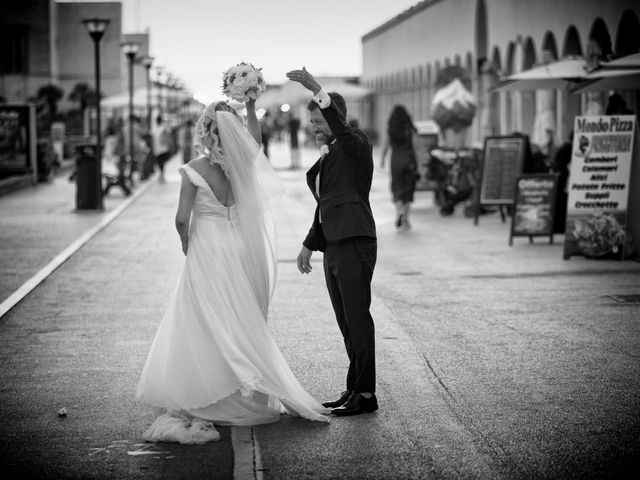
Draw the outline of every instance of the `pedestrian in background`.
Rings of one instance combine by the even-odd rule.
[[[116,167],[115,171],[105,172],[106,184],[103,190],[103,196],[107,195],[113,186],[119,187],[123,192],[125,196],[131,196],[131,190],[127,184],[128,159],[129,153],[126,137],[125,127],[125,123],[122,119],[118,119],[115,123],[106,140],[105,147],[116,163]]]
[[[164,167],[171,154],[171,148],[172,144],[171,139],[171,134],[163,122],[162,116],[158,116],[156,119],[156,126],[152,133],[153,135],[154,152],[156,160],[156,164],[160,172],[160,183],[164,183],[165,181]]]
[[[191,119],[187,119],[182,128],[180,144],[181,143],[183,162],[185,164],[189,162],[192,158],[193,146],[193,122]]]
[[[300,168],[300,158],[299,139],[298,135],[300,126],[300,120],[291,112],[288,122],[289,139],[290,143],[291,159],[291,169],[295,170]]]
[[[267,110],[264,115],[261,121],[261,131],[262,139],[263,151],[266,157],[269,158],[269,146],[270,140],[274,130],[273,123],[271,116],[269,111]]]
[[[143,138],[143,132],[141,119],[135,115],[130,118],[131,125],[132,123],[131,130],[127,127],[125,134],[127,152],[128,156],[127,169],[127,177],[132,187],[134,186],[134,173],[137,171],[142,178],[143,165],[147,146]],[[129,146],[129,141],[133,141],[133,149],[131,150]],[[128,139],[131,133],[133,134],[132,140]],[[131,157],[131,152],[134,155]]]
[[[404,230],[410,230],[409,216],[411,204],[414,199],[415,186],[418,177],[416,156],[413,145],[413,136],[417,131],[407,110],[401,105],[396,105],[393,109],[388,121],[387,138],[383,150],[380,165],[384,169],[387,152],[391,149],[391,157],[390,162],[391,178],[390,187],[394,204],[396,209],[396,228]]]
[[[574,133],[572,129],[568,140],[563,143],[558,149],[555,154],[552,167],[552,171],[558,174],[558,180],[554,218],[554,224],[553,233],[565,234],[565,230],[568,196],[568,187],[567,183],[569,177]]]

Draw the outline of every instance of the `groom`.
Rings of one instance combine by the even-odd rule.
[[[342,333],[350,363],[347,375],[346,389],[336,401],[322,403],[335,415],[354,415],[373,412],[379,408],[375,394],[375,349],[374,324],[370,313],[371,293],[371,281],[376,261],[377,251],[375,224],[369,202],[373,171],[372,148],[365,133],[347,124],[346,102],[342,96],[333,92],[327,94],[309,72],[304,68],[286,73],[289,79],[298,82],[313,93],[313,99],[309,104],[310,122],[322,155],[307,173],[307,183],[318,203],[313,222],[297,260],[299,272],[309,274],[312,268],[310,262],[312,251],[324,251],[323,264],[326,284],[339,327]]]

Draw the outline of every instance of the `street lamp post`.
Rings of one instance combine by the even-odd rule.
[[[152,126],[152,118],[151,95],[151,89],[150,70],[153,63],[154,57],[147,55],[141,58],[141,62],[144,67],[146,71],[146,77],[147,99],[147,128],[150,133]]]
[[[130,159],[129,178],[132,184],[132,176],[134,169],[135,154],[134,135],[134,125],[133,127],[134,111],[133,101],[134,93],[134,64],[137,53],[139,49],[139,44],[135,42],[125,42],[121,44],[122,49],[128,60],[129,78],[129,126],[128,130],[129,134],[129,155]]]
[[[83,20],[82,22],[94,43],[95,77],[96,110],[97,114],[96,125],[96,149],[97,161],[96,178],[94,179],[97,199],[96,204],[96,209],[100,210],[104,209],[102,190],[102,158],[101,105],[101,87],[100,82],[101,78],[100,65],[100,42],[110,22],[110,19],[93,17],[93,18]]]

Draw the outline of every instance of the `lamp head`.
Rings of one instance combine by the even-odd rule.
[[[137,54],[139,49],[139,45],[137,42],[127,41],[122,43],[121,42],[121,47],[125,55],[131,60],[135,59],[135,57]]]
[[[94,17],[95,18],[84,19],[82,22],[85,28],[93,40],[97,42],[100,41],[106,30],[110,22],[110,19]]]
[[[140,60],[140,61],[144,67],[148,70],[150,69],[153,63],[154,59],[154,57],[149,55],[144,55]]]

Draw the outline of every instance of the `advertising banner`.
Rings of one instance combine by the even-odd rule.
[[[591,257],[600,257],[623,258],[627,240],[626,235],[626,227],[632,156],[636,118],[632,115],[623,116],[603,116],[575,117],[574,138],[568,187],[567,219],[565,229],[564,259],[576,254]]]

